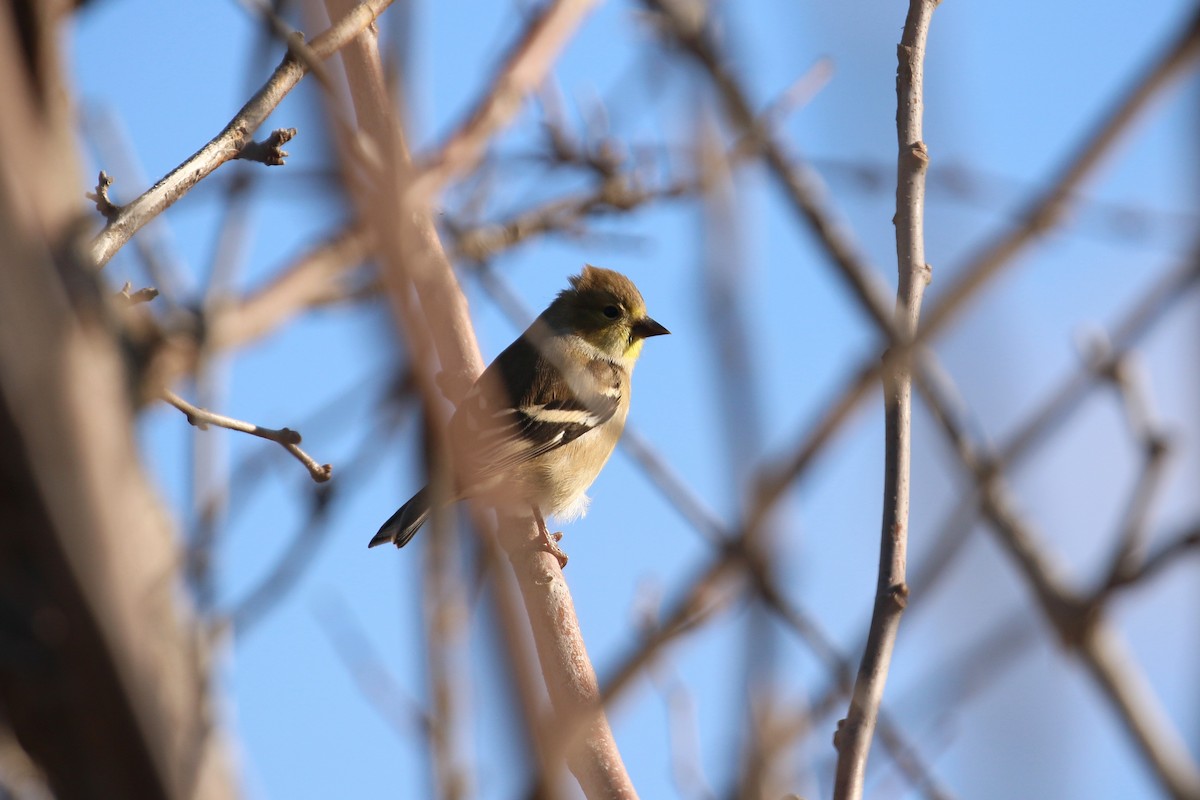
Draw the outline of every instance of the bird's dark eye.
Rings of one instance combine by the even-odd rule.
[[[620,315],[620,309],[614,305],[608,305],[603,310],[603,314],[610,319],[617,319]]]

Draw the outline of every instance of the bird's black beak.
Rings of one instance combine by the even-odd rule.
[[[635,338],[642,339],[654,336],[669,334],[671,332],[658,322],[647,316],[642,318],[633,324],[632,329],[632,333]]]

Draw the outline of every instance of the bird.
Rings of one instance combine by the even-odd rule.
[[[450,419],[448,438],[455,458],[456,490],[439,499],[428,484],[397,510],[370,540],[369,548],[388,542],[403,548],[427,520],[437,502],[453,503],[466,498],[481,498],[498,509],[536,521],[540,545],[556,557],[563,568],[568,558],[557,545],[562,533],[551,534],[545,522],[546,515],[566,523],[583,515],[590,501],[586,493],[609,458],[624,429],[630,405],[631,374],[646,339],[670,332],[647,314],[643,296],[629,277],[612,270],[586,264],[534,322],[488,366],[469,390]]]

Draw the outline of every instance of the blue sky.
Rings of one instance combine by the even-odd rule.
[[[421,734],[395,731],[356,685],[321,620],[356,619],[404,696],[426,702],[420,594],[424,539],[402,552],[364,548],[375,528],[420,484],[417,428],[411,418],[391,433],[377,461],[348,467],[362,443],[383,435],[369,426],[400,355],[385,306],[375,302],[319,311],[215,365],[220,411],[265,425],[300,428],[309,453],[336,466],[333,515],[297,585],[261,623],[227,637],[219,670],[223,711],[249,798],[428,796],[432,780]],[[926,65],[926,137],[932,161],[926,246],[935,276],[929,303],[983,239],[1012,223],[1012,215],[1187,17],[1189,3],[1154,0],[1116,11],[1087,2],[987,4],[948,0],[935,13]],[[1125,798],[1150,794],[1154,785],[1085,675],[1056,649],[1002,551],[980,529],[944,584],[905,618],[886,698],[941,780],[962,796]],[[1196,221],[1195,79],[1169,90],[1086,188],[1087,198],[1153,212],[1147,236],[1121,237],[1094,204],[1020,257],[935,346],[989,438],[1004,438],[1077,361],[1078,331],[1110,324],[1146,286],[1185,256]],[[823,173],[837,208],[887,285],[894,285],[895,50],[906,10],[903,3],[751,1],[721,5],[725,41],[756,105],[763,107],[824,56],[834,75],[812,102],[788,116],[780,134]],[[586,238],[539,240],[505,254],[494,265],[531,310],[541,309],[585,261],[630,274],[672,336],[650,340],[637,370],[631,423],[722,518],[732,519],[739,502],[719,401],[713,334],[700,276],[710,241],[702,209],[691,202],[658,205],[596,226]],[[87,145],[89,182],[101,166],[114,175],[117,202],[150,185],[217,133],[278,60],[258,52],[259,29],[239,4],[106,0],[80,14],[69,44],[74,79],[84,110],[118,120],[143,177],[114,169],[114,156]],[[762,440],[746,447],[754,458],[785,454],[851,370],[878,345],[865,320],[761,168],[747,167],[736,180],[732,218],[741,291],[726,300],[746,321],[755,346],[747,365]],[[880,512],[883,415],[872,398],[785,501],[775,531],[780,579],[844,649],[859,641],[871,608]],[[602,678],[637,639],[636,614],[650,596],[672,597],[712,554],[626,455],[618,453],[593,488],[590,515],[566,528],[567,574],[593,660]],[[159,231],[181,262],[184,301],[196,301],[219,251],[214,239],[229,204],[221,174],[244,168],[255,177],[233,287],[254,288],[348,218],[344,200],[318,178],[335,165],[315,85],[306,80],[280,107],[267,126],[299,128],[286,168],[231,164],[166,213]],[[645,145],[686,144],[711,96],[695,71],[667,60],[639,21],[639,6],[610,1],[590,16],[554,71],[574,123],[603,115],[617,140]],[[1018,497],[1073,577],[1094,576],[1135,473],[1133,451],[1111,393],[1102,392],[1012,479]],[[413,139],[419,150],[436,143],[468,110],[521,24],[513,3],[411,3]],[[287,549],[308,513],[305,472],[265,442],[224,432],[208,432],[222,462],[262,459],[237,478],[217,554],[218,608],[235,606]],[[741,606],[668,650],[662,668],[690,688],[704,773],[718,791],[734,780],[746,702],[742,681],[747,613]],[[1117,605],[1121,626],[1193,753],[1200,753],[1196,675],[1200,630],[1183,612],[1197,602],[1194,575],[1182,567]],[[1151,527],[1156,537],[1197,517],[1195,297],[1148,338],[1142,357],[1158,413],[1184,442]],[[475,784],[481,798],[512,797],[526,780],[513,736],[514,708],[482,594],[471,619],[469,703]],[[642,679],[616,704],[611,717],[624,758],[644,799],[679,795],[670,770],[666,712],[652,682]],[[1035,641],[1001,677],[947,708],[936,669],[994,621],[1029,615]],[[927,553],[937,527],[966,484],[931,418],[917,410],[912,560]],[[139,429],[149,471],[186,532],[193,523],[191,459],[196,435],[174,408],[148,410]],[[496,143],[496,185],[484,214],[497,217],[573,188],[520,158],[539,143],[538,115],[531,106]],[[817,664],[786,632],[772,628],[783,702],[800,707],[829,682]],[[796,791],[816,798],[829,795],[830,727],[795,749]],[[467,291],[485,358],[496,355],[519,331],[468,276]],[[113,283],[146,281],[129,246],[106,269]],[[974,176],[975,201],[939,187],[952,167]],[[906,796],[889,767],[868,784],[882,796]],[[865,190],[846,165],[882,173],[882,186]],[[391,35],[401,8],[392,8],[381,25]],[[467,191],[456,188],[446,202],[457,208]]]

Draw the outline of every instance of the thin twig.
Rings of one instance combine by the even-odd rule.
[[[253,140],[242,146],[235,156],[236,159],[253,161],[270,166],[282,166],[289,154],[281,148],[297,135],[297,131],[294,127],[287,129],[276,129],[263,141]]]
[[[1120,358],[1154,324],[1162,320],[1167,310],[1186,298],[1200,281],[1200,242],[1196,242],[1186,259],[1156,282],[1149,291],[1138,300],[1116,325],[1109,336],[1108,358],[1101,362],[1082,362],[1078,368],[997,450],[996,463],[998,469],[1011,470],[1052,438],[1053,431],[1058,428],[1111,366],[1111,360]]]
[[[698,189],[698,183],[688,180],[668,182],[655,186],[640,185],[632,174],[618,173],[606,179],[593,191],[576,194],[552,200],[514,215],[507,219],[468,227],[460,224],[450,225],[456,253],[473,261],[484,261],[535,236],[558,232],[576,231],[587,218],[629,211],[650,203],[688,197]]]
[[[127,305],[135,305],[151,301],[159,296],[159,292],[157,288],[153,287],[146,287],[134,291],[130,282],[126,281],[117,296],[123,300]]]
[[[289,51],[272,75],[217,136],[131,203],[121,207],[91,244],[91,260],[97,268],[103,267],[138,230],[173,204],[194,186],[223,164],[235,158],[251,140],[253,134],[308,70],[304,62]],[[365,0],[307,45],[317,57],[326,58],[343,46],[371,23],[390,4],[392,0]]]
[[[315,482],[321,483],[330,479],[333,467],[329,464],[321,465],[298,446],[301,441],[301,434],[288,428],[276,429],[265,428],[257,425],[202,409],[188,402],[174,392],[164,389],[162,393],[163,399],[185,414],[189,423],[203,430],[212,425],[249,434],[278,443],[304,465]]]
[[[835,740],[838,753],[834,800],[858,800],[862,795],[869,752],[901,617],[909,596],[906,576],[911,467],[912,374],[909,364],[902,361],[884,372],[885,414],[885,460],[883,513],[879,570],[875,601],[866,645],[855,682],[849,710]],[[909,342],[917,331],[922,298],[930,276],[924,249],[924,210],[925,176],[929,159],[922,134],[924,57],[929,26],[939,0],[912,0],[898,50],[897,95],[897,130],[899,147],[895,227],[899,277],[897,293],[896,329]]]
[[[1143,554],[1155,501],[1164,487],[1171,455],[1170,439],[1160,428],[1150,409],[1149,389],[1142,380],[1132,353],[1111,361],[1113,368],[1106,373],[1118,395],[1132,434],[1137,438],[1142,454],[1141,468],[1132,488],[1115,539],[1106,576],[1101,581],[1097,601],[1102,603],[1104,593],[1119,581],[1121,575],[1129,573]]]
[[[85,195],[88,199],[93,201],[99,214],[111,223],[121,212],[122,208],[111,201],[108,192],[113,183],[113,179],[105,171],[100,170],[95,191]]]

